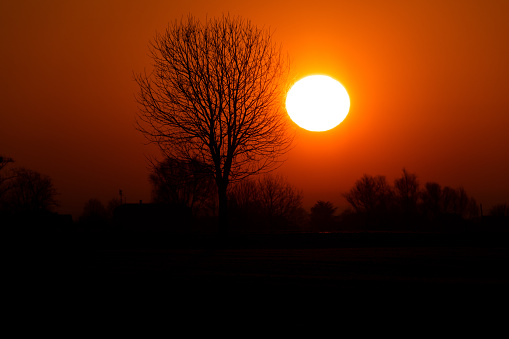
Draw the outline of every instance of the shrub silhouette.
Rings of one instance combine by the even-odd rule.
[[[311,209],[310,218],[311,227],[315,230],[325,230],[329,231],[333,229],[334,223],[334,214],[336,209],[331,202],[327,201],[323,201],[319,200]]]

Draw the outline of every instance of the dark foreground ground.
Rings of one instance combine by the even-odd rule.
[[[64,233],[18,235],[8,251],[8,261],[13,268],[11,277],[18,278],[21,284],[49,286],[56,291],[60,287],[75,291],[92,288],[123,289],[129,293],[158,293],[163,289],[177,294],[207,291],[217,293],[243,293],[300,291],[299,293],[350,291],[376,291],[387,293],[394,291],[408,291],[420,293],[428,291],[453,292],[482,295],[486,292],[509,291],[509,233],[460,233],[456,234],[422,233],[341,233],[261,235],[199,236],[152,233],[90,233],[68,232]]]

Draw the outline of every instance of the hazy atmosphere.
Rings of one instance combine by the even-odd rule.
[[[386,176],[390,184],[404,169],[416,174],[421,183],[432,181],[455,188],[462,187],[486,208],[509,201],[509,95],[509,46],[507,42],[509,1],[318,1],[313,2],[266,0],[254,2],[228,1],[32,1],[0,1],[1,80],[0,153],[15,160],[12,166],[29,168],[51,177],[58,194],[58,212],[78,217],[88,199],[97,198],[105,203],[118,195],[121,188],[128,202],[150,201],[149,165],[146,157],[159,157],[158,152],[134,126],[138,108],[135,97],[139,90],[133,74],[151,70],[148,46],[157,32],[161,32],[171,23],[191,15],[201,20],[228,14],[248,19],[255,25],[273,31],[273,40],[280,44],[290,60],[291,77],[296,80],[311,74],[326,74],[341,82],[350,94],[351,106],[348,116],[338,127],[326,132],[309,132],[298,128],[292,150],[286,154],[286,161],[277,171],[303,192],[305,207],[309,209],[318,200],[329,200],[342,210],[348,206],[343,196],[363,174]]]

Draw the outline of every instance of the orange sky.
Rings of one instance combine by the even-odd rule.
[[[284,46],[292,61],[291,69],[297,78],[311,74],[326,74],[340,80],[351,96],[351,112],[343,123],[332,131],[321,133],[299,130],[294,147],[280,171],[304,193],[307,209],[319,199],[331,201],[341,208],[347,206],[341,196],[365,173],[386,175],[391,183],[404,167],[417,174],[421,182],[433,181],[454,187],[461,186],[487,208],[496,203],[509,202],[509,19],[509,1],[311,1],[193,1],[133,0],[103,1],[8,0],[0,2],[0,108],[0,154],[13,157],[17,166],[25,166],[50,176],[60,194],[60,213],[72,213],[76,218],[89,198],[99,198],[105,203],[123,189],[129,202],[150,201],[146,155],[152,151],[134,128],[136,84],[132,74],[150,66],[147,47],[155,32],[164,29],[169,22],[190,14],[202,19],[228,13],[249,19],[258,26],[275,30],[274,38]]]

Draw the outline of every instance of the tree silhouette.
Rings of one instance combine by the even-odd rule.
[[[419,190],[419,183],[415,174],[408,173],[405,168],[403,170],[402,176],[394,181],[394,196],[397,204],[400,210],[405,217],[408,218],[416,215],[419,198],[420,191]]]
[[[490,216],[499,217],[509,217],[509,205],[507,204],[498,204],[496,205],[495,205],[490,209],[489,214]]]
[[[31,214],[35,213],[52,211],[58,204],[56,198],[57,192],[53,185],[50,177],[42,175],[35,171],[23,168],[17,168],[12,171],[13,175],[13,179],[9,183],[9,188],[7,202],[11,211],[19,213]]]
[[[437,225],[449,227],[463,227],[468,219],[476,218],[479,214],[479,207],[475,199],[467,194],[463,186],[456,189],[447,186],[443,187],[439,184],[434,182],[427,182],[421,190],[416,175],[409,173],[404,168],[402,176],[394,180],[394,187],[389,186],[383,176],[374,177],[367,175],[356,181],[354,187],[347,193],[343,195],[354,209],[355,213],[346,212],[341,215],[342,219],[347,218],[351,221],[365,219],[370,224],[386,227],[393,229],[398,229],[410,227],[416,229],[423,227],[433,227]]]
[[[302,193],[285,180],[281,175],[266,175],[258,179],[258,197],[261,207],[267,216],[271,221],[284,220],[296,222],[295,217],[298,213],[297,211],[302,207]]]
[[[424,189],[421,193],[422,207],[422,212],[428,220],[435,220],[442,212],[442,189],[439,183],[431,182],[427,182],[424,187]]]
[[[227,192],[229,183],[240,180],[254,174],[272,170],[280,163],[280,156],[288,150],[292,138],[287,132],[288,119],[283,112],[287,70],[279,47],[273,43],[271,33],[257,28],[248,21],[227,16],[220,19],[209,19],[203,24],[192,17],[169,26],[163,34],[157,34],[150,48],[154,69],[152,73],[146,73],[134,76],[140,88],[138,99],[141,112],[138,116],[138,129],[152,142],[158,145],[166,156],[186,162],[194,159],[206,164],[216,183],[219,203],[219,220],[222,232],[227,230]]]
[[[425,183],[424,190],[420,192],[421,202],[421,210],[424,217],[431,221],[436,220],[446,215],[464,218],[470,218],[478,216],[479,210],[477,203],[474,198],[469,196],[466,192],[463,187],[456,189],[446,186],[442,188],[438,183],[432,182]]]
[[[2,203],[2,199],[1,201],[2,196],[6,193],[9,188],[9,185],[7,185],[8,180],[13,178],[13,176],[4,176],[1,172],[0,175],[0,203]],[[9,164],[14,162],[13,158],[5,157],[0,155],[0,172],[4,168]]]
[[[254,215],[260,215],[260,203],[258,197],[258,191],[259,189],[257,181],[248,179],[234,183],[230,188],[228,194],[232,212],[238,217],[242,216],[246,218],[250,218],[252,220]]]
[[[303,213],[302,200],[302,192],[297,189],[288,182],[283,176],[267,174],[258,178],[257,180],[245,180],[234,184],[229,193],[230,198],[234,209],[237,215],[249,218],[251,222],[256,221],[266,223],[269,228],[280,227],[297,226]],[[258,230],[264,227],[258,226]]]
[[[365,174],[361,179],[357,180],[353,188],[349,192],[344,195],[346,199],[356,211],[370,215],[378,214],[387,212],[388,205],[393,194],[391,187],[387,184],[385,176],[375,176],[375,177]]]
[[[13,159],[9,157],[5,157],[1,155],[0,156],[0,170],[1,170],[10,163],[14,162],[14,160]]]
[[[467,194],[464,188],[460,187],[456,189],[447,186],[442,189],[442,203],[441,212],[445,214],[458,216],[462,218],[473,217],[477,216],[478,212],[477,204],[475,200]]]
[[[336,209],[331,202],[327,201],[317,201],[317,203],[311,208],[311,212],[310,217],[312,225],[316,228],[325,229],[329,229],[333,222]]]
[[[195,160],[189,162],[185,162],[170,158],[166,158],[165,160],[153,165],[152,172],[149,177],[152,187],[152,201],[155,203],[163,203],[187,206],[193,211],[206,209],[209,205],[214,203],[211,198],[213,194],[214,183],[213,179],[207,171],[205,165]]]

